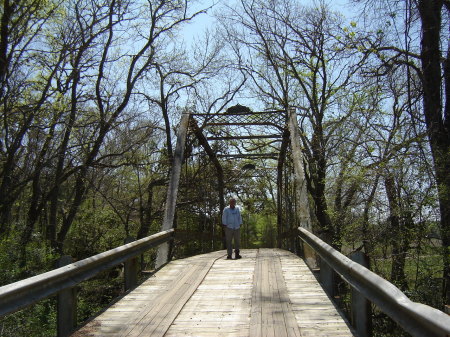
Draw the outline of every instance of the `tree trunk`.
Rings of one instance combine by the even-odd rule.
[[[58,152],[57,158],[58,158],[54,180],[54,185],[51,194],[50,201],[51,203],[49,221],[47,231],[47,238],[51,243],[54,249],[59,246],[56,241],[56,237],[58,217],[57,216],[59,204],[59,200],[62,181],[62,177],[64,170],[64,165],[66,158],[66,154],[71,136],[76,117],[78,101],[77,96],[78,92],[77,90],[80,79],[78,68],[82,53],[82,51],[78,56],[74,68],[72,72],[74,80],[73,81],[71,93],[71,105],[70,114],[69,114],[63,140]]]
[[[1,87],[0,96],[0,100],[4,98],[5,81],[9,66],[8,53],[9,37],[10,31],[9,26],[11,22],[11,17],[14,12],[14,7],[9,0],[3,0],[3,12],[1,17],[0,28],[0,83]]]
[[[379,173],[377,173],[374,181],[364,209],[363,215],[362,232],[362,238],[364,250],[366,255],[370,257],[372,250],[373,245],[370,237],[369,236],[369,210],[371,209],[375,195],[378,185],[380,177]]]
[[[397,190],[394,179],[391,174],[387,173],[384,180],[387,197],[388,199],[390,216],[389,217],[389,225],[390,241],[392,249],[391,281],[403,290],[407,290],[407,285],[406,276],[404,271],[405,265],[406,251],[403,243],[407,240],[408,233],[405,232],[401,224],[401,213]]]
[[[27,220],[23,231],[21,235],[20,242],[20,246],[21,252],[19,260],[19,265],[23,268],[26,264],[26,245],[30,242],[33,230],[36,222],[39,217],[42,207],[42,203],[38,202],[41,195],[40,182],[40,170],[38,170],[33,178],[32,187],[32,194],[30,200],[30,204],[27,216]]]
[[[143,211],[144,215],[143,216],[143,222],[142,222],[137,235],[137,239],[143,238],[147,236],[151,226],[153,215],[152,217],[153,194],[153,190],[155,186],[162,186],[167,184],[167,179],[163,179],[153,180],[148,184],[147,189],[148,196],[147,197],[147,201],[145,207]]]
[[[312,148],[313,156],[312,160],[315,171],[311,175],[315,187],[312,194],[315,204],[315,214],[320,225],[323,239],[335,249],[339,248],[334,241],[335,235],[332,222],[328,212],[328,206],[325,193],[326,185],[326,168],[325,147],[323,144],[323,131],[321,125],[317,125],[312,140]]]
[[[447,173],[450,166],[450,138],[448,108],[443,111],[441,89],[442,89],[441,70],[441,53],[440,48],[441,26],[441,13],[443,6],[443,0],[420,0],[418,6],[422,24],[421,56],[423,79],[423,96],[424,112],[435,169],[437,186],[439,195],[439,202],[441,217],[441,227],[443,263],[443,298],[444,304],[450,303],[450,174]],[[446,78],[448,78],[448,64],[444,68]],[[446,100],[447,104],[450,98],[447,94]]]

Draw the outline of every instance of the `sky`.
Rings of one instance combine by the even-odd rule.
[[[206,8],[214,3],[217,3],[207,14],[201,15],[196,18],[193,23],[189,24],[183,31],[184,38],[186,43],[191,43],[194,39],[202,36],[206,29],[211,28],[214,24],[215,21],[214,14],[217,10],[223,4],[231,5],[238,0],[200,0],[199,3],[198,9]],[[325,0],[325,2],[338,12],[339,12],[350,19],[356,15],[352,11],[353,6],[350,5],[348,0]],[[318,1],[312,0],[298,0],[303,4],[307,6],[312,5]]]
[[[231,6],[235,3],[239,3],[239,0],[199,0],[197,7],[193,8],[192,12],[204,9],[216,3],[216,5],[207,12],[209,13],[197,16],[194,21],[183,27],[182,36],[184,39],[185,46],[189,49],[195,41],[200,41],[207,29],[213,29],[215,25],[215,15],[222,5],[227,5]],[[349,0],[324,0],[331,8],[348,18],[348,22],[355,16],[350,9]],[[250,104],[245,94],[241,92],[237,95],[233,101],[233,105],[238,103],[245,105]],[[316,0],[297,0],[306,6],[311,6],[318,1]],[[255,105],[254,98],[250,98],[251,103]]]

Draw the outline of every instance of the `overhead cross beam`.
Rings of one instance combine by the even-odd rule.
[[[208,114],[196,113],[192,114],[193,118],[204,121],[201,125],[202,128],[209,126],[224,126],[228,125],[231,126],[271,126],[283,130],[286,125],[286,112],[282,110],[272,110],[274,111],[251,112],[234,112],[232,113],[228,112],[212,114]]]
[[[262,158],[277,159],[278,157],[278,153],[242,153],[238,154],[218,154],[217,156],[221,158],[244,158],[251,159]]]
[[[282,138],[282,135],[276,134],[271,134],[269,135],[258,135],[240,136],[236,136],[238,135],[232,136],[216,136],[208,137],[208,140],[236,140],[255,139],[278,139]]]

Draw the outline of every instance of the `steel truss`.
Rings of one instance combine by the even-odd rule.
[[[220,216],[225,204],[224,196],[225,182],[223,163],[233,160],[238,163],[227,178],[230,180],[263,177],[276,181],[277,187],[277,224],[278,230],[277,245],[280,249],[283,245],[292,250],[293,246],[290,232],[299,225],[308,228],[310,227],[308,203],[300,143],[300,136],[295,109],[287,111],[279,110],[255,112],[245,111],[235,111],[212,114],[196,113],[184,114],[178,135],[188,138],[182,141],[178,138],[177,145],[192,144],[192,138],[196,139],[207,155],[215,168],[218,189]],[[172,175],[170,184],[172,193],[168,194],[167,207],[174,207],[176,195],[173,187],[178,185],[172,182],[172,178],[179,179],[179,175]],[[180,166],[185,152],[189,155],[189,151],[179,151],[175,154],[173,172],[180,172],[176,165]],[[173,220],[173,210],[166,210],[166,214],[172,218],[164,220],[165,230]],[[245,169],[249,164],[252,169]]]

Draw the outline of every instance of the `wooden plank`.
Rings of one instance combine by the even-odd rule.
[[[283,250],[277,250],[280,257],[281,265],[292,308],[294,314],[301,332],[302,336],[354,336],[354,332],[349,323],[342,315],[332,302],[315,278],[303,260],[291,253]]]
[[[250,331],[250,336],[262,336],[262,327],[261,323],[262,319],[262,305],[260,305],[260,294],[262,285],[261,281],[262,271],[262,263],[260,259],[256,259],[255,270],[253,280],[253,284],[251,304],[252,304],[251,310]],[[259,250],[258,253],[259,256]]]
[[[108,335],[113,331],[115,336],[122,336],[131,335],[130,329],[138,331],[144,329],[151,323],[159,328],[160,333],[164,327],[168,328],[166,323],[160,323],[164,320],[172,320],[178,313],[176,309],[180,309],[201,282],[201,278],[205,275],[210,267],[216,259],[226,256],[225,251],[220,251],[212,253],[198,256],[188,259],[170,262],[168,265],[144,282],[142,286],[137,288],[112,306],[113,311],[107,310],[72,335],[75,336],[88,336],[93,333],[100,335]],[[171,305],[172,313],[158,313],[158,308],[162,308],[167,304]],[[123,317],[116,316],[117,312],[123,313]],[[130,312],[135,312],[131,316]]]
[[[129,324],[132,326],[125,330],[124,336],[163,336],[186,303],[195,291],[202,281],[215,261],[215,259],[206,260],[205,258],[204,263],[193,264],[186,272],[181,279],[178,280],[174,287],[165,293],[155,302],[150,310],[139,315]],[[223,252],[221,256],[224,257]]]
[[[167,332],[165,336],[205,336],[249,336],[249,321],[251,305],[251,297],[254,267],[256,254],[256,250],[241,250],[242,260],[229,260],[223,259],[217,260],[198,289],[184,307]]]
[[[265,337],[300,336],[353,336],[352,331],[334,306],[304,262],[292,253],[277,249],[262,249],[258,250],[241,250],[242,260],[225,260],[225,251],[206,254],[171,262],[137,288],[77,332],[73,336],[189,336],[203,337],[216,336],[261,336]]]
[[[277,288],[279,292],[283,314],[284,322],[280,322],[286,327],[288,336],[295,336],[299,337],[300,335],[297,322],[291,304],[284,278],[281,266],[280,254],[276,250],[277,254],[277,263],[274,265],[276,266],[275,275],[277,279]]]
[[[257,257],[254,278],[254,285],[252,295],[252,313],[250,325],[250,336],[278,336],[282,337],[287,336],[292,336],[299,337],[300,333],[296,319],[291,306],[281,267],[280,259],[275,250],[269,249],[259,249]]]

